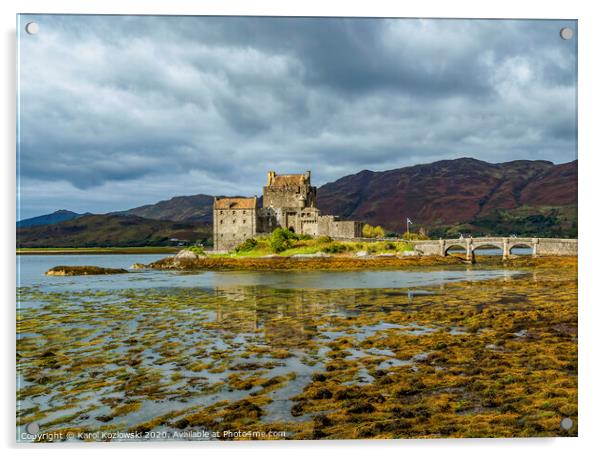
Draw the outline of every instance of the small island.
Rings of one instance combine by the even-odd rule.
[[[95,266],[57,266],[46,271],[45,275],[50,276],[69,276],[92,275],[96,275],[119,274],[128,273],[128,270],[121,268],[107,268]]]

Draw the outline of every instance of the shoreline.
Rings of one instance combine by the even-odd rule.
[[[145,265],[146,268],[158,270],[187,271],[276,271],[302,270],[331,271],[404,269],[426,267],[474,265],[478,267],[487,266],[501,266],[518,268],[539,267],[553,267],[559,263],[559,259],[564,259],[562,263],[577,264],[577,256],[551,257],[541,257],[519,256],[503,261],[500,256],[480,256],[475,264],[470,264],[463,259],[455,256],[385,257],[377,257],[363,258],[344,256],[333,256],[331,257],[307,258],[275,257],[265,258],[215,258],[207,257],[195,259],[177,259],[173,257],[168,257]]]

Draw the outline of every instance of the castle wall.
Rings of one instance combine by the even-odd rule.
[[[331,236],[332,231],[332,227],[334,220],[334,216],[326,215],[328,216],[319,216],[317,223],[317,236]]]
[[[283,208],[290,208],[299,209],[316,206],[316,188],[308,185],[301,185],[299,186],[275,187],[264,186],[263,191],[263,203],[264,207]]]
[[[274,208],[269,208],[266,207],[257,209],[257,227],[256,229],[257,233],[270,233],[276,228],[280,226],[279,220],[281,219],[281,210]]]
[[[214,216],[213,224],[214,232],[214,250],[231,250],[246,240],[255,236],[257,223],[257,215],[255,209],[214,209]]]
[[[334,221],[332,225],[332,233],[330,236],[334,238],[354,238],[362,236],[362,225],[360,222],[352,221]]]
[[[329,236],[333,238],[354,238],[362,236],[362,225],[360,222],[352,221],[339,221],[335,216],[329,215],[324,216],[319,216],[317,227],[317,235],[322,236]]]

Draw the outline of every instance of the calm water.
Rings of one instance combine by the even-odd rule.
[[[510,278],[520,273],[508,270],[481,270],[476,266],[449,267],[435,271],[207,272],[132,271],[128,274],[68,277],[43,275],[45,271],[57,265],[90,265],[127,269],[134,263],[148,263],[163,257],[159,255],[31,255],[18,257],[18,285],[22,286],[17,351],[19,355],[17,378],[19,424],[17,431],[18,441],[32,441],[24,432],[26,423],[38,423],[43,431],[66,427],[83,427],[94,430],[108,425],[118,432],[135,425],[168,413],[183,418],[191,407],[199,408],[225,401],[253,400],[255,394],[269,397],[260,420],[265,423],[310,421],[312,414],[292,415],[295,399],[312,381],[312,375],[323,370],[332,359],[336,340],[352,340],[358,343],[345,353],[345,362],[356,367],[358,372],[345,381],[345,385],[367,385],[375,379],[368,373],[376,366],[384,371],[414,364],[426,355],[422,351],[398,358],[387,344],[387,337],[396,334],[425,335],[439,330],[461,335],[466,330],[435,322],[426,325],[406,321],[395,312],[426,293],[419,288],[467,280],[476,281],[502,277]],[[162,426],[153,430],[169,434],[161,439],[177,439],[178,427]],[[126,395],[124,385],[136,378],[152,391],[130,389]],[[278,383],[276,389],[264,392],[261,379]],[[360,346],[368,338],[377,338],[371,347]],[[134,403],[132,411],[119,412],[119,407]]]
[[[474,250],[475,256],[502,256],[502,250],[497,248],[478,248]],[[513,255],[532,255],[532,248],[522,247],[512,248],[511,253]],[[460,254],[465,253],[465,250],[455,249],[450,249],[448,252],[456,254]]]
[[[371,288],[412,288],[468,280],[482,280],[513,275],[517,272],[502,269],[496,270],[480,270],[476,267],[454,267],[433,271],[354,271],[246,272],[181,272],[146,270],[132,270],[129,274],[61,277],[43,275],[47,270],[58,265],[90,265],[115,268],[128,268],[134,263],[149,263],[164,257],[164,254],[126,255],[111,254],[107,255],[35,255],[17,256],[17,282],[19,286],[37,286],[43,291],[56,291],[114,290],[177,287],[189,287],[211,289],[232,286],[266,286],[277,289],[348,289]]]

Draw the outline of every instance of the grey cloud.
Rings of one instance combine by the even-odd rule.
[[[27,16],[41,23],[41,34],[21,37],[20,166],[23,190],[21,203],[23,212],[33,216],[41,211],[40,197],[34,190],[46,187],[54,190],[44,197],[46,210],[90,204],[88,211],[116,210],[182,194],[260,193],[266,170],[296,171],[312,168],[318,185],[364,169],[381,170],[465,155],[494,162],[518,159],[546,159],[561,163],[576,158],[576,41],[559,40],[558,28],[577,23],[557,21],[377,20],[361,19],[81,16]]]

